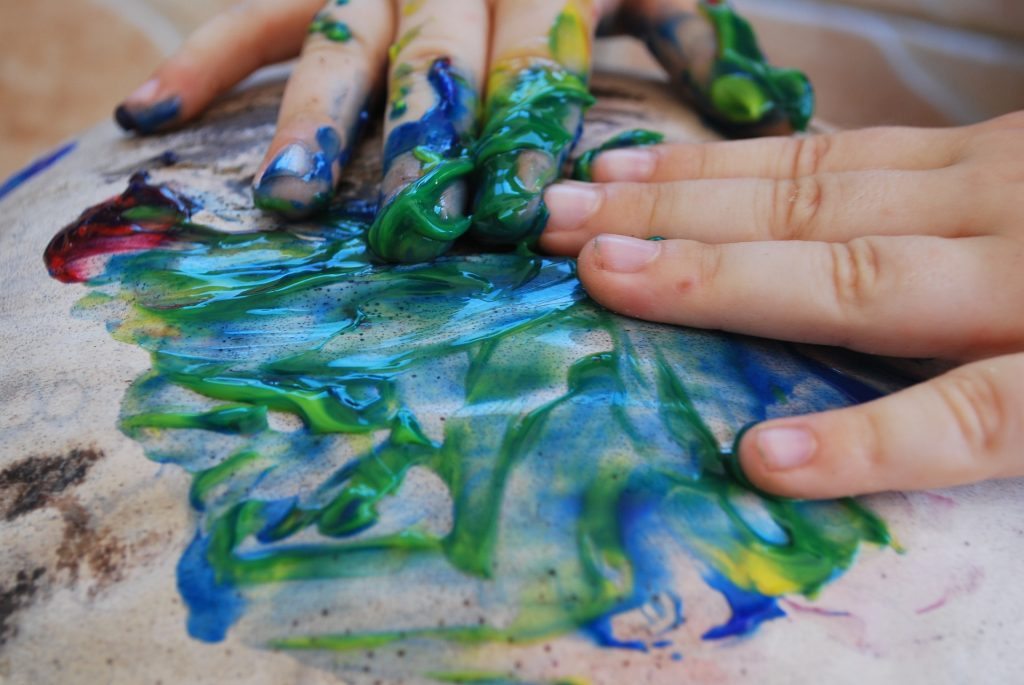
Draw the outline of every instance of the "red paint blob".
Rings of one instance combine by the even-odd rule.
[[[137,173],[131,179],[128,189],[122,194],[87,210],[73,223],[64,228],[51,240],[44,253],[44,260],[51,276],[64,283],[81,283],[102,274],[102,257],[115,254],[142,251],[159,247],[171,241],[183,222],[188,220],[193,205],[167,188],[151,185],[146,173]]]

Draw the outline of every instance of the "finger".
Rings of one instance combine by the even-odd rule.
[[[467,181],[474,167],[470,153],[474,136],[489,33],[489,12],[486,0],[416,0],[404,3],[397,40],[392,48],[388,106],[385,122],[384,177],[382,189],[382,208],[369,234],[369,245],[378,256],[394,262],[420,262],[434,259],[448,250],[453,241],[468,230],[470,222],[465,216],[468,199]]]
[[[478,181],[473,233],[487,243],[512,244],[537,236],[547,218],[542,199],[543,189],[556,179],[578,135],[584,113],[593,101],[587,90],[591,59],[591,47],[599,9],[592,0],[569,0],[563,4],[542,0],[499,0],[494,15],[494,29],[484,126],[477,149]]]
[[[970,182],[968,171],[953,168],[939,171],[885,171],[833,173],[791,180],[759,179],[724,179],[683,181],[661,184],[613,184],[599,185],[568,182],[551,187],[545,195],[550,218],[542,240],[544,248],[558,253],[573,254],[591,237],[604,233],[616,233],[638,237],[682,238],[717,243],[775,240],[812,240],[842,242],[869,235],[922,235],[959,237],[975,235],[993,226],[996,204],[983,199],[1000,191],[997,187]],[[977,187],[977,202],[965,203],[963,199],[967,187]]]
[[[651,242],[617,236],[599,236],[579,256],[579,275],[590,296],[612,310],[643,319],[801,342],[840,346],[877,354],[921,357],[976,358],[1020,349],[1024,342],[1024,322],[1019,315],[1020,302],[1024,300],[1024,283],[1020,277],[1024,246],[1013,240],[995,237],[954,240],[925,237],[864,238],[846,243],[775,242],[711,245],[690,241]]]
[[[383,73],[388,45],[394,35],[395,23],[393,2],[375,3],[371,12],[363,1],[339,4],[334,0],[329,1],[312,22],[301,58],[290,78],[284,94],[273,141],[256,177],[254,195],[257,206],[291,217],[302,217],[323,208],[329,201],[366,115],[367,100]]]
[[[729,135],[740,137],[771,134],[783,134],[805,129],[811,118],[814,107],[814,92],[806,76],[795,70],[777,68],[769,64],[759,47],[753,28],[738,15],[727,0],[639,0],[630,4],[624,17],[627,28],[647,44],[652,54],[663,66],[683,96],[690,101],[712,122]]]
[[[115,118],[124,129],[145,134],[192,119],[206,108],[214,99],[260,67],[294,57],[301,48],[309,21],[323,0],[300,0],[284,3],[273,0],[250,0],[236,5],[216,16],[191,35],[177,53],[161,65],[151,79],[141,86],[116,109]]]
[[[859,130],[832,134],[797,137],[779,137],[705,144],[678,144],[607,151],[597,156],[593,166],[593,177],[596,182],[664,182],[685,180],[741,178],[794,179],[827,173],[869,170],[924,170],[941,168],[953,164],[959,156],[964,135],[961,129],[929,129],[892,127]]]
[[[950,487],[989,479],[1024,476],[1024,355],[1019,354],[967,365],[929,382],[865,405],[809,416],[777,420],[757,426],[743,436],[738,449],[744,475],[762,490],[789,497],[814,499],[856,495],[895,490],[913,490]]]

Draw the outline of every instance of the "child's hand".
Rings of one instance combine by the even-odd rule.
[[[285,91],[275,136],[254,180],[256,204],[289,216],[303,217],[329,202],[366,116],[372,93],[380,90],[390,62],[382,197],[386,206],[396,205],[372,234],[371,247],[388,259],[412,261],[434,257],[470,226],[466,214],[473,210],[473,227],[481,240],[509,244],[538,234],[545,217],[540,191],[557,177],[589,99],[586,90],[591,44],[599,21],[609,30],[626,29],[644,40],[677,83],[678,91],[724,128],[746,134],[804,127],[813,107],[812,91],[802,73],[768,66],[753,39],[753,33],[723,0],[405,0],[249,0],[218,16],[199,31],[116,111],[123,128],[149,134],[196,118],[217,96],[260,67],[302,54]],[[417,217],[418,237],[393,229]],[[475,209],[464,176],[476,173]],[[471,147],[475,157],[469,165],[453,163]],[[403,199],[397,196],[419,180],[423,182]],[[489,101],[479,104],[486,89]]]
[[[946,130],[874,129],[811,137],[661,147],[607,152],[594,162],[595,185],[564,182],[545,193],[551,217],[540,244],[555,253],[579,255],[580,276],[591,296],[615,311],[645,319],[810,343],[842,346],[882,355],[947,358],[973,362],[930,382],[873,403],[819,415],[771,421],[751,430],[742,441],[740,455],[744,471],[759,488],[793,497],[818,498],[899,489],[932,488],[1024,474],[1024,190],[1024,115],[1023,111],[981,125]]]

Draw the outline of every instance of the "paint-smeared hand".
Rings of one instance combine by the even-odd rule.
[[[381,213],[370,236],[371,249],[391,261],[424,261],[444,253],[461,234],[471,231],[481,242],[506,245],[536,238],[547,220],[542,190],[558,178],[592,100],[587,91],[593,37],[599,23],[613,31],[618,26],[645,40],[682,91],[708,118],[738,134],[804,127],[814,101],[810,86],[801,74],[768,66],[748,25],[722,0],[396,0],[387,3],[366,0],[249,0],[219,16],[196,32],[179,52],[117,110],[117,121],[126,129],[150,134],[195,118],[218,95],[261,66],[302,54],[285,91],[275,137],[255,177],[254,194],[258,206],[293,218],[305,216],[331,202],[386,62],[390,62]],[[478,191],[470,198],[470,179]]]
[[[813,137],[657,147],[607,152],[594,161],[595,185],[569,182],[551,187],[545,195],[552,218],[540,244],[555,253],[579,254],[580,277],[592,296],[613,310],[646,319],[809,343],[841,346],[883,355],[939,358],[974,362],[897,395],[858,407],[819,415],[771,421],[748,431],[738,450],[744,471],[759,488],[786,496],[820,498],[888,490],[930,488],[1024,474],[1024,164],[1024,111],[983,124],[946,130],[882,128]]]

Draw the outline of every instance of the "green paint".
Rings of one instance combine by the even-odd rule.
[[[388,100],[390,110],[389,117],[393,120],[400,118],[407,112],[408,108],[407,98],[412,89],[411,78],[414,71],[412,65],[408,63],[401,63],[394,67],[391,76],[391,87]]]
[[[758,45],[756,35],[751,25],[726,2],[715,3],[702,0],[700,7],[701,13],[711,22],[716,34],[718,50],[710,84],[705,94],[714,110],[728,122],[742,125],[755,124],[763,121],[777,111],[797,130],[805,130],[813,114],[814,96],[807,77],[797,70],[776,68],[770,65]]]
[[[640,147],[661,144],[664,140],[664,135],[657,132],[641,129],[632,129],[618,134],[598,147],[585,151],[575,162],[572,175],[573,180],[588,182],[593,182],[592,168],[597,156],[606,151],[631,147]]]
[[[525,65],[519,62],[499,63],[493,68],[489,79],[484,126],[476,152],[478,178],[473,233],[482,242],[494,245],[511,245],[536,240],[547,222],[548,213],[543,201],[544,189],[559,178],[561,170],[581,132],[584,113],[595,102],[588,89],[590,62],[590,29],[578,6],[570,1],[558,16],[547,37],[551,60],[536,59]]]
[[[492,75],[491,93],[486,106],[485,124],[476,151],[479,181],[473,229],[474,234],[485,243],[507,245],[535,239],[546,225],[547,213],[542,200],[542,191],[559,177],[561,168],[576,139],[583,114],[595,101],[588,91],[586,81],[578,75],[557,65],[537,65],[515,73]]]
[[[455,240],[469,230],[472,219],[456,215],[444,217],[439,206],[440,198],[453,183],[466,179],[473,173],[474,165],[466,156],[450,159],[429,158],[423,175],[400,193],[392,202],[382,209],[369,236],[369,243],[374,252],[392,262],[407,263],[418,263],[430,261],[448,251]],[[417,148],[421,161],[428,154],[421,148]]]
[[[320,34],[334,42],[346,42],[350,41],[352,37],[352,33],[349,27],[346,23],[334,20],[327,14],[319,14],[313,21],[308,30],[309,34]]]
[[[125,417],[121,423],[122,430],[131,435],[137,434],[138,430],[146,428],[163,429],[199,429],[220,432],[227,432],[248,434],[257,433],[267,428],[266,407],[244,404],[223,405],[207,412],[185,412],[173,414],[143,414]]]
[[[666,551],[687,553],[701,571],[767,601],[788,594],[813,594],[852,564],[861,543],[888,544],[888,533],[878,518],[852,502],[792,502],[754,494],[732,477],[730,445],[718,437],[723,427],[781,411],[804,412],[845,405],[848,399],[781,346],[635,321],[611,314],[585,298],[571,260],[545,258],[528,252],[452,256],[410,266],[381,265],[367,248],[367,222],[336,207],[319,227],[232,236],[194,225],[179,213],[163,248],[115,256],[89,283],[94,292],[78,314],[104,320],[116,338],[150,351],[154,369],[137,380],[124,399],[121,424],[155,462],[178,464],[192,474],[191,501],[198,514],[197,550],[183,560],[178,579],[193,615],[217,616],[224,593],[261,603],[272,624],[241,622],[235,630],[258,630],[245,639],[281,649],[335,651],[340,664],[356,663],[362,651],[392,646],[436,658],[434,673],[470,677],[458,658],[462,651],[491,644],[527,645],[599,626],[678,590]],[[326,605],[345,607],[327,629],[310,630],[303,621]],[[293,432],[268,425],[268,411],[289,413],[304,424]],[[414,471],[436,483],[429,498],[407,489]],[[442,507],[451,527],[437,527],[420,508]],[[433,173],[449,164],[426,151],[421,158]],[[778,388],[782,398],[756,394],[755,387]],[[143,206],[131,210],[136,217],[157,211]]]
[[[403,50],[414,40],[419,36],[422,31],[423,25],[421,24],[411,28],[402,35],[399,40],[389,47],[389,59],[391,63],[395,62]]]

